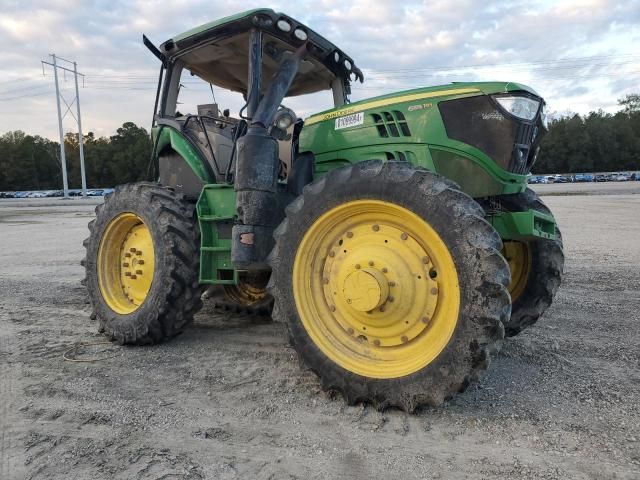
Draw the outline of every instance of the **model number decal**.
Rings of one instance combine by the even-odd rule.
[[[357,113],[341,117],[335,119],[335,130],[347,128],[356,126],[363,125],[364,121],[364,113],[362,112]]]

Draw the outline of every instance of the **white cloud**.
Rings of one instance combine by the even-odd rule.
[[[502,79],[528,83],[544,95],[554,110],[571,110],[583,113],[601,108],[615,110],[616,100],[639,87],[640,69],[636,66],[640,57],[634,47],[640,39],[640,2],[524,0],[475,2],[471,0],[387,1],[358,0],[318,0],[293,3],[277,2],[274,8],[299,19],[351,54],[368,76],[364,86],[354,85],[354,100],[417,86],[453,81]],[[156,0],[117,1],[44,0],[27,2],[7,1],[0,14],[0,40],[3,46],[3,61],[0,65],[0,132],[16,128],[57,139],[57,127],[51,70],[42,78],[39,60],[53,52],[77,61],[81,71],[87,74],[86,87],[81,90],[84,128],[107,136],[126,120],[149,127],[158,63],[140,42],[143,31],[157,43],[192,27],[239,11],[238,3],[231,0],[188,0],[173,3]],[[299,112],[307,114],[327,106],[328,94],[289,101]],[[237,95],[216,91],[217,101],[235,109],[242,103]],[[191,86],[188,102],[209,101],[210,91]],[[558,63],[562,59],[595,56],[599,59]],[[242,3],[246,9],[262,6],[255,0]],[[72,85],[69,78],[60,82],[68,92]]]

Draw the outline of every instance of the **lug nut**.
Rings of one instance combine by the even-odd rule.
[[[385,273],[389,272],[388,271],[388,270],[385,266],[383,269],[382,267],[382,272]]]
[[[129,267],[129,263],[128,262],[124,262],[123,265],[123,267]]]
[[[335,312],[336,308],[336,307],[332,305],[331,307],[330,305],[330,310],[331,312]]]
[[[136,255],[140,256],[141,255],[144,253],[140,250],[137,250],[136,253]]]
[[[422,258],[422,263],[424,264],[428,264],[429,262],[429,258],[426,256]]]
[[[376,346],[380,346],[380,340],[376,339],[374,341],[373,339],[373,344]]]
[[[400,237],[401,237],[402,240],[406,240],[408,239],[408,235],[406,233],[402,233]]]
[[[131,274],[131,279],[136,279],[137,277],[134,273],[132,276]]]
[[[374,266],[374,262],[373,261],[369,261],[368,264],[370,266]]]
[[[356,264],[355,267],[355,269],[360,269],[361,267],[361,265],[360,264]]]
[[[393,296],[389,296],[388,299],[389,302],[394,302],[394,300],[395,300]]]
[[[408,338],[407,336],[403,336],[402,335],[401,340],[403,343],[407,343],[408,342]]]
[[[389,281],[388,284],[391,287],[393,287],[397,284],[393,281]]]
[[[329,256],[330,257],[334,257],[335,255],[335,253],[332,249],[331,252],[330,250],[328,254]]]
[[[132,256],[131,253],[127,252],[123,255],[128,258]]]
[[[130,252],[132,253],[136,253],[136,248],[132,247],[131,249],[130,247]]]
[[[136,270],[135,274],[136,273],[137,274],[142,275],[143,271],[141,270]]]
[[[350,327],[347,330],[347,332],[351,335],[355,334],[354,333],[354,329]]]
[[[438,294],[438,289],[434,287],[434,288],[431,289],[431,294],[435,295]]]
[[[379,224],[378,226],[377,224],[372,226],[373,231],[377,231],[376,232],[380,230]]]
[[[141,259],[137,261],[137,264],[140,265],[144,265],[144,260]]]
[[[346,233],[347,238],[351,238],[353,237],[353,233],[349,231],[349,232]]]
[[[421,320],[424,324],[428,324],[430,320],[429,318],[425,316]]]
[[[129,271],[125,272],[125,276],[131,276],[131,272],[127,272]]]

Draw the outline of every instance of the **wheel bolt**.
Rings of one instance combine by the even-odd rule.
[[[430,320],[429,318],[425,316],[421,320],[424,324],[428,324]]]
[[[144,272],[141,270],[136,270],[136,271],[135,273],[140,275]]]
[[[330,305],[330,310],[331,312],[335,312],[336,308],[336,307],[332,305],[331,307]]]
[[[378,226],[377,224],[372,226],[373,231],[377,231],[376,232],[380,230],[379,224]]]
[[[137,250],[136,253],[136,255],[140,256],[141,255],[144,253],[140,250]]]
[[[356,264],[355,267],[355,269],[360,269],[361,267],[361,265],[360,264]]]
[[[351,335],[355,334],[354,333],[354,329],[350,327],[347,330],[347,332]]]
[[[353,233],[349,231],[349,232],[346,233],[347,238],[351,238],[353,237]]]
[[[124,262],[123,265],[123,267],[129,267],[129,263],[128,262]]]
[[[134,273],[132,276],[131,274],[131,279],[136,279],[137,277]]]
[[[373,344],[376,346],[380,346],[380,340],[376,339],[374,341],[373,339]]]
[[[393,281],[389,281],[388,284],[391,287],[393,287],[397,284]]]
[[[131,253],[127,252],[123,255],[128,258],[132,256]]]
[[[328,254],[329,256],[330,257],[334,257],[335,255],[335,253],[332,249],[331,252],[330,250]]]
[[[435,295],[438,294],[438,289],[434,287],[434,288],[431,289],[431,294]]]
[[[401,239],[403,240],[407,240],[408,239],[408,235],[406,233],[402,233],[401,235]]]
[[[385,273],[389,272],[388,271],[388,270],[385,266],[383,269],[382,267],[382,272]]]
[[[132,248],[134,247],[130,248],[130,252],[132,253],[136,253],[136,248]]]
[[[129,271],[125,272],[125,276],[131,276],[131,272],[127,272]]]
[[[423,265],[424,264],[428,264],[429,262],[429,258],[425,256],[425,257],[422,258]]]
[[[407,343],[408,342],[408,338],[407,336],[403,336],[402,335],[401,340],[403,343]]]
[[[368,264],[370,266],[374,266],[374,262],[373,261],[369,261]]]
[[[136,262],[140,265],[144,265],[144,260],[141,259]]]

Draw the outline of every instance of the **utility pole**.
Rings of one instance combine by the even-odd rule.
[[[82,190],[82,196],[85,197],[87,196],[86,186],[85,165],[84,160],[83,137],[81,121],[80,101],[79,97],[77,65],[75,61],[73,62],[74,68],[74,72],[75,88],[76,96],[77,118],[79,137],[79,151],[81,172]]]
[[[86,181],[84,160],[83,137],[81,123],[79,94],[78,83],[78,76],[85,76],[78,72],[76,63],[57,56],[54,54],[50,54],[53,63],[42,60],[44,75],[44,64],[53,66],[56,91],[56,100],[60,142],[60,152],[62,172],[64,197],[69,198],[65,150],[64,147],[64,141],[63,120],[68,112],[74,117],[78,125],[78,136],[81,172],[82,186],[82,195],[86,197]],[[60,91],[58,75],[58,69],[69,72],[74,74],[75,88],[75,98],[69,104]],[[58,59],[73,65],[73,70],[65,67],[58,64]],[[62,99],[67,107],[67,109],[63,115],[61,109],[60,99]],[[76,103],[77,119],[74,115],[71,109],[74,102]]]

